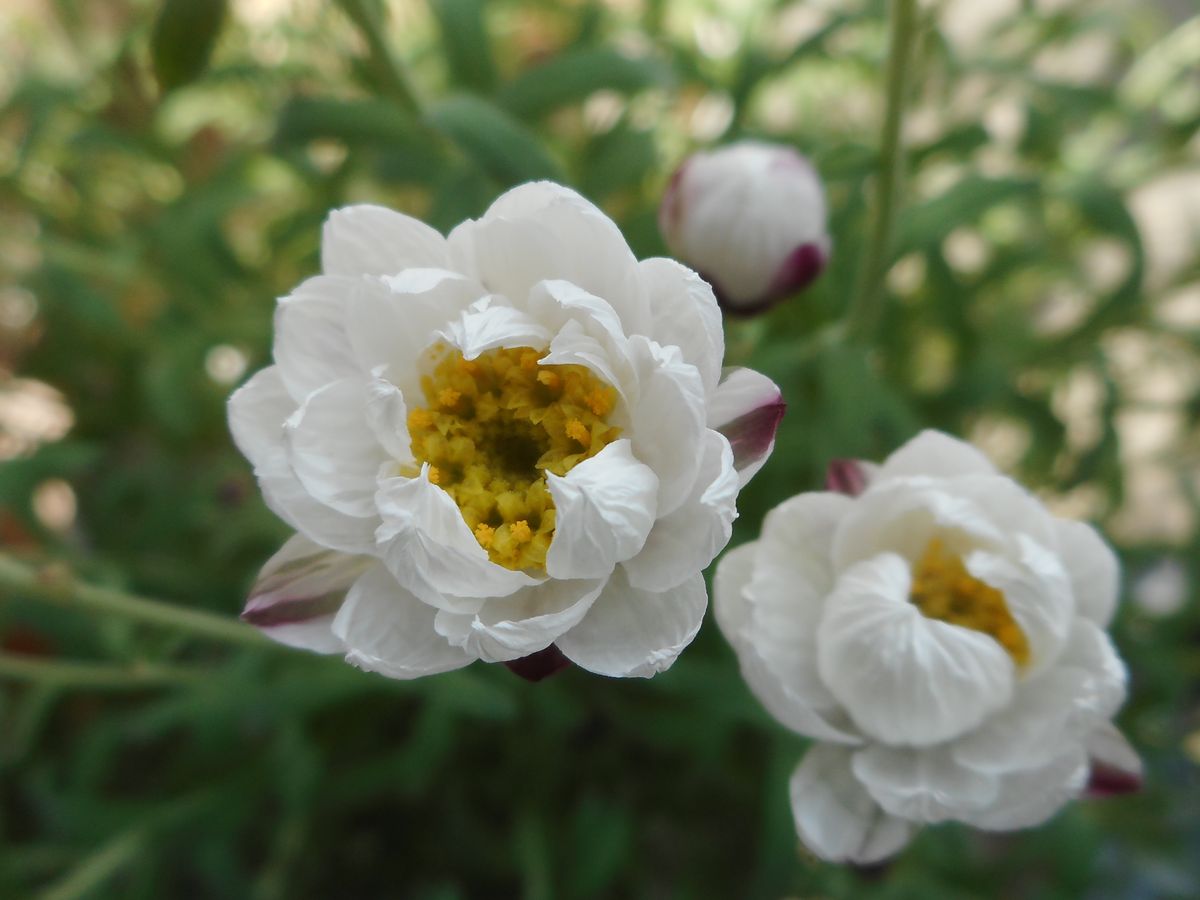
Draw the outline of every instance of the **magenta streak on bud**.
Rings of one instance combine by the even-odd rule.
[[[336,591],[315,597],[279,598],[261,594],[250,598],[247,606],[239,617],[248,624],[261,628],[265,628],[302,622],[337,612],[345,596],[345,591]]]
[[[735,469],[739,470],[756,461],[768,452],[774,440],[780,422],[786,410],[786,404],[780,394],[774,399],[717,428],[729,441],[733,454]]]
[[[674,233],[679,225],[683,209],[682,186],[682,179],[688,164],[686,160],[675,171],[672,175],[663,196],[659,210],[658,221],[660,232],[665,236]]]
[[[1140,791],[1144,781],[1139,773],[1129,771],[1092,759],[1090,775],[1086,790],[1088,797],[1103,797],[1123,795]]]
[[[834,459],[828,464],[825,480],[825,490],[850,496],[858,496],[866,489],[868,480],[866,469],[859,461],[851,459]]]
[[[770,296],[781,296],[804,290],[820,275],[826,266],[827,254],[824,248],[817,243],[811,242],[799,246],[786,257],[768,290]]]
[[[504,665],[515,674],[528,681],[536,683],[561,671],[570,665],[570,661],[553,643],[551,645],[542,650],[518,659],[505,662]]]

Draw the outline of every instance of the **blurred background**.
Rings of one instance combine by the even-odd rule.
[[[447,230],[513,184],[545,176],[572,184],[615,217],[640,257],[665,253],[654,219],[666,178],[688,151],[749,135],[789,143],[811,157],[828,185],[833,265],[815,286],[758,320],[728,324],[729,363],[748,363],[777,379],[790,403],[773,459],[743,495],[734,543],[754,535],[769,504],[817,485],[831,456],[881,457],[925,425],[967,436],[1064,514],[1095,520],[1121,549],[1126,590],[1114,637],[1132,672],[1132,695],[1119,720],[1149,766],[1142,795],[1076,804],[1035,832],[988,836],[949,826],[928,829],[890,869],[865,873],[817,863],[797,846],[785,784],[804,747],[753,701],[711,620],[673,669],[648,682],[612,681],[571,670],[535,686],[494,665],[401,684],[301,653],[246,649],[0,594],[0,896],[18,898],[784,898],[1194,898],[1200,895],[1200,393],[1200,22],[1193,0],[952,0],[928,2],[905,133],[912,152],[880,343],[868,352],[812,337],[842,314],[857,273],[882,111],[886,8],[879,0],[228,0],[4,0],[0,23],[0,554],[59,567],[87,581],[234,617],[256,570],[285,538],[225,430],[224,399],[268,358],[273,302],[316,268],[320,223],[329,208],[361,200],[391,205]],[[93,663],[95,678],[61,664]]]

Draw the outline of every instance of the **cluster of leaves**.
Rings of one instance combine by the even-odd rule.
[[[1200,20],[1173,26],[1151,8],[1082,2],[1035,4],[989,19],[967,45],[936,8],[923,28],[913,107],[908,205],[901,216],[880,339],[868,354],[830,337],[856,281],[875,157],[886,19],[882,1],[830,4],[456,0],[287,4],[122,0],[104,4],[56,2],[13,17],[7,57],[21,64],[0,92],[0,269],[21,287],[0,288],[0,311],[35,301],[33,319],[0,318],[0,392],[39,380],[59,390],[75,418],[69,436],[0,462],[0,533],[6,550],[62,561],[90,580],[233,615],[255,570],[285,537],[228,439],[222,405],[235,380],[268,360],[273,299],[315,270],[319,226],[328,208],[362,199],[398,207],[447,230],[515,183],[543,177],[571,183],[614,215],[640,257],[665,253],[654,220],[670,168],[692,147],[751,135],[793,143],[812,157],[828,183],[834,264],[815,288],[761,320],[728,327],[730,362],[750,363],[779,381],[790,404],[773,461],[744,494],[735,542],[753,535],[770,504],[817,485],[830,457],[879,457],[925,424],[987,439],[1028,483],[1105,521],[1127,503],[1121,419],[1141,402],[1109,348],[1113,335],[1168,349],[1194,377],[1200,333],[1164,324],[1159,301],[1200,280],[1198,251],[1156,282],[1128,196],[1164,172],[1186,169],[1200,125],[1194,36]],[[803,743],[774,725],[743,688],[731,653],[710,626],[671,671],[647,683],[612,683],[573,670],[535,687],[485,665],[416,683],[395,683],[295,653],[229,649],[2,597],[0,635],[6,651],[65,659],[188,666],[171,686],[109,693],[49,683],[4,685],[0,705],[0,895],[56,897],[779,897],[1193,897],[1200,882],[1200,787],[1184,741],[1200,727],[1200,615],[1193,604],[1162,619],[1127,606],[1116,635],[1133,673],[1134,696],[1122,722],[1150,763],[1150,790],[1118,805],[1080,805],[1028,836],[978,836],[950,826],[930,830],[881,878],[818,864],[797,851],[785,786]],[[1130,528],[1122,550],[1131,574],[1169,553],[1199,577],[1194,527],[1167,546]],[[1195,517],[1181,452],[1200,443],[1200,403],[1173,408],[1180,502]],[[1104,65],[1085,76],[1062,75],[1046,57],[1100,42]],[[73,519],[38,514],[45,486],[66,482],[78,506]],[[1082,430],[1064,407],[1064,384],[1095,385]]]

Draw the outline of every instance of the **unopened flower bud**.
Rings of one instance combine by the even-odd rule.
[[[810,161],[790,147],[746,140],[711,152],[699,152],[686,159],[674,174],[659,209],[659,227],[672,253],[702,274],[713,287],[721,306],[729,313],[751,316],[808,286],[823,271],[830,253],[830,240],[826,231],[826,207],[822,184]]]

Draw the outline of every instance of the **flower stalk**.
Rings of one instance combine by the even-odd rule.
[[[869,343],[877,329],[881,311],[882,285],[892,250],[894,230],[904,166],[904,150],[902,132],[904,106],[910,91],[913,58],[917,42],[918,16],[916,0],[893,0],[890,6],[889,37],[885,75],[885,112],[880,145],[878,170],[876,176],[871,230],[860,268],[857,286],[846,315],[847,335],[852,341]]]
[[[262,648],[277,646],[263,637],[258,631],[236,620],[200,610],[179,607],[114,589],[95,586],[77,581],[65,568],[52,565],[38,568],[19,561],[7,555],[0,554],[0,596],[19,596],[64,607],[128,619],[139,623],[160,626],[188,632],[195,636],[237,645]]]
[[[56,687],[104,690],[117,690],[180,686],[197,683],[210,674],[202,670],[142,663],[127,665],[64,661],[0,652],[0,679],[24,681]]]

